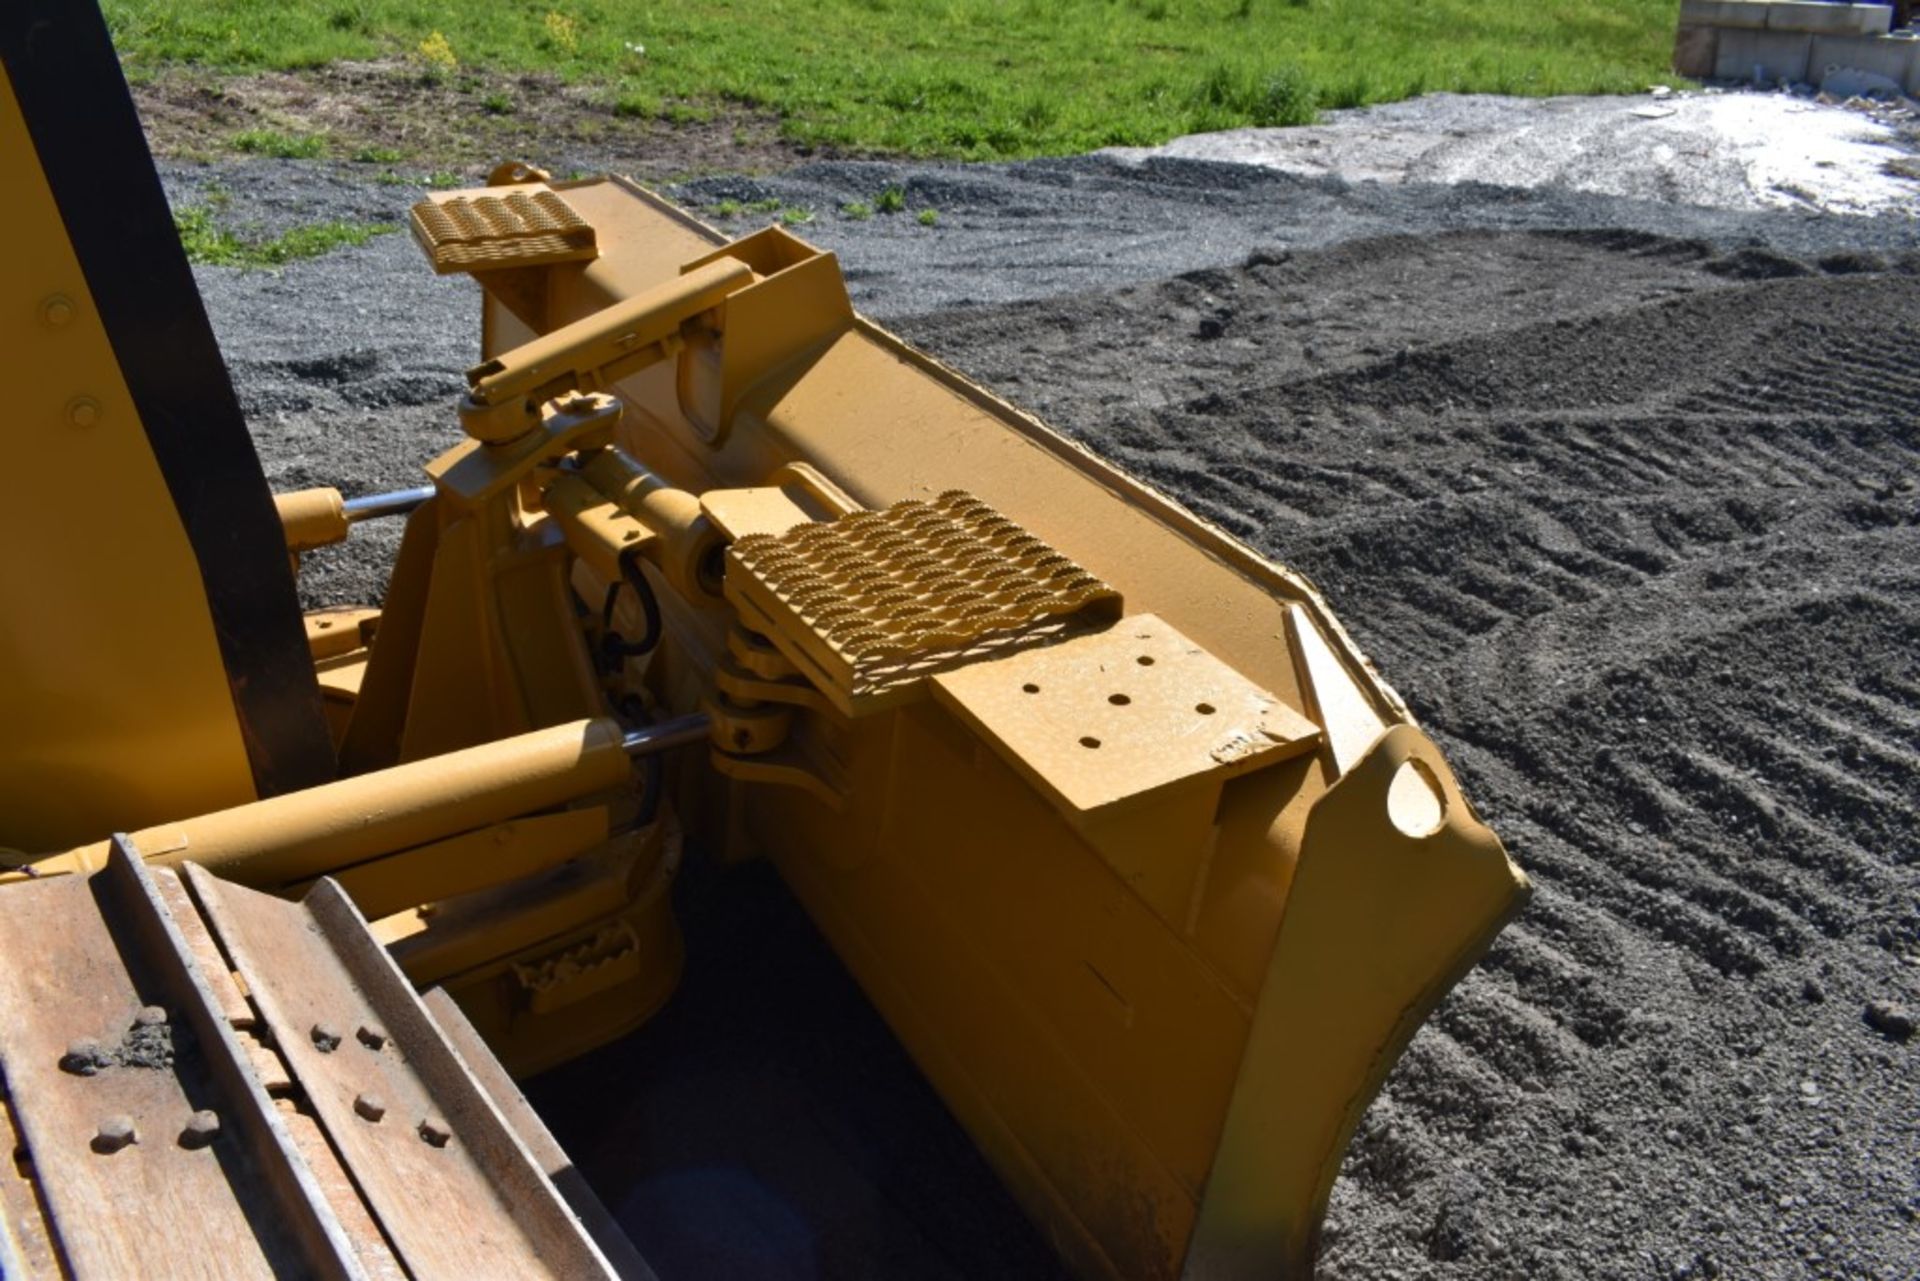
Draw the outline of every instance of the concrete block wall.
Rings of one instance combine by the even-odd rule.
[[[1909,94],[1920,96],[1920,39],[1889,33],[1893,11],[1891,5],[1822,3],[1817,0],[1682,0],[1673,64],[1678,74],[1701,79],[1729,79],[1820,84],[1838,70],[1858,70],[1885,77]]]

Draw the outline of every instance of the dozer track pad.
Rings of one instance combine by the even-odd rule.
[[[123,836],[101,872],[12,885],[0,891],[0,947],[10,963],[0,973],[0,1135],[19,1156],[0,1173],[0,1273],[10,1277],[335,1277],[610,1276],[632,1251],[588,1192],[563,1200],[540,1160],[552,1141],[515,1099],[493,1096],[485,1047],[432,1017],[338,887],[325,879],[299,904],[220,880],[196,867],[149,869]]]

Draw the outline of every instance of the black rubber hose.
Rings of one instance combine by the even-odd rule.
[[[603,654],[610,666],[616,666],[621,660],[651,652],[660,642],[663,629],[658,601],[638,562],[636,553],[629,552],[620,558],[621,580],[610,585],[602,608]],[[611,626],[621,585],[629,586],[637,596],[644,614],[646,630],[639,641],[629,642]]]

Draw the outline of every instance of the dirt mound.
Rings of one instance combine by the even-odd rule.
[[[920,316],[901,327],[963,370],[1040,406],[1057,424],[1325,587],[1340,615],[1448,750],[1469,791],[1537,882],[1536,902],[1421,1034],[1368,1117],[1337,1189],[1322,1268],[1327,1276],[1907,1276],[1920,1247],[1911,1180],[1913,1053],[1862,1019],[1876,999],[1913,1000],[1920,957],[1920,770],[1920,278],[1850,263],[1731,273],[1706,245],[1643,236],[1470,234],[1361,242],[1323,253],[1258,254],[1245,265],[1110,294]]]

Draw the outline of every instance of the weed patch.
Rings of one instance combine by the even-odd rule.
[[[229,140],[229,145],[235,150],[246,154],[287,159],[314,159],[326,153],[326,139],[319,135],[292,134],[269,129],[254,129],[234,134]]]
[[[373,224],[336,221],[297,227],[272,238],[245,238],[220,225],[211,206],[189,206],[174,212],[175,226],[190,262],[198,264],[252,268],[264,268],[315,257],[339,248],[362,245],[374,237],[398,230],[393,224]]]

